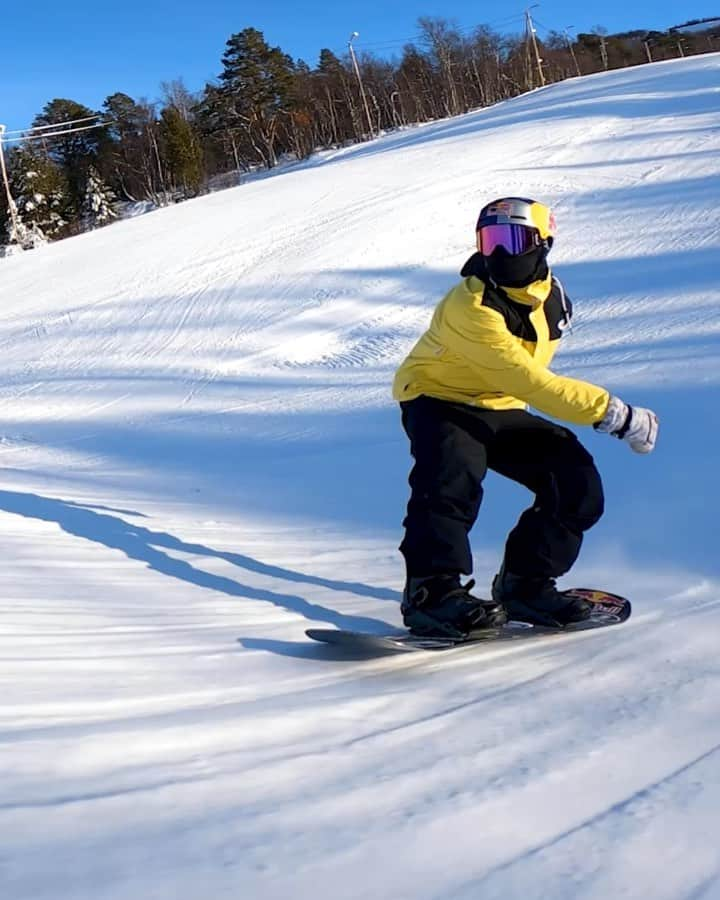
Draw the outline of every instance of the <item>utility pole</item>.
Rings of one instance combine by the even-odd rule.
[[[370,136],[374,138],[374,131],[366,96],[359,67],[352,43],[355,38],[359,37],[359,33],[355,31],[351,34],[348,45],[351,58],[358,81],[361,95],[365,111]]]
[[[525,87],[526,90],[533,90],[535,86],[535,82],[533,72],[533,66],[531,56],[530,38],[527,29],[527,22],[526,25],[525,54],[525,78],[526,76]]]
[[[606,42],[604,35],[600,35],[600,44],[601,56],[604,70],[608,70],[608,60]]]
[[[652,63],[653,61],[650,48],[649,43],[646,39],[643,43],[645,48],[647,59],[649,63]]]
[[[526,24],[527,32],[529,40],[532,42],[538,73],[539,81],[541,86],[545,86],[545,80],[542,68],[542,60],[539,53],[536,37],[535,29],[533,25],[530,13],[530,9],[534,8],[540,4],[532,4],[534,5],[525,10]]]
[[[399,91],[396,90],[391,93],[390,98],[392,109],[393,119],[397,128],[404,125],[404,119],[402,113],[402,102]],[[400,115],[398,115],[395,102],[396,97],[400,104]]]
[[[575,68],[577,76],[580,77],[582,73],[581,72],[575,52],[568,31],[569,29],[575,26],[567,26],[564,30],[565,35],[568,48],[570,52]]]
[[[0,124],[0,171],[6,194],[11,224],[11,232],[10,237],[11,241],[19,242],[19,225],[17,217],[17,209],[11,193],[5,162],[3,147],[4,140],[3,136],[7,126]]]

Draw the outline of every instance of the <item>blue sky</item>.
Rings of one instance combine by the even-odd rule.
[[[219,74],[224,44],[231,34],[251,26],[263,31],[268,42],[314,66],[320,49],[326,46],[341,54],[353,29],[361,33],[355,47],[385,55],[400,54],[403,44],[416,36],[416,23],[419,16],[445,17],[468,29],[478,24],[488,24],[501,32],[520,32],[525,4],[513,5],[513,0],[487,0],[483,4],[444,0],[367,0],[359,4],[313,0],[270,0],[263,4],[210,0],[200,3],[183,0],[126,0],[121,4],[99,4],[94,0],[73,0],[61,6],[54,0],[36,0],[31,4],[12,3],[3,11],[0,50],[0,121],[12,129],[26,127],[48,101],[58,96],[75,100],[94,109],[100,107],[106,96],[119,90],[137,98],[158,99],[161,83],[181,76],[192,91]],[[583,32],[602,24],[609,32],[644,27],[662,30],[688,19],[720,15],[720,0],[653,0],[586,2],[579,11],[574,0],[546,0],[533,10],[541,37],[549,29],[561,30],[570,25]]]

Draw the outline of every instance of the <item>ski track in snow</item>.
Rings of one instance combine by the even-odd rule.
[[[0,262],[6,305],[0,318],[2,438],[0,644],[0,883],[8,900],[187,900],[239,890],[247,897],[605,900],[609,897],[697,900],[720,899],[720,861],[714,831],[720,797],[719,576],[715,547],[718,315],[720,56],[716,54],[571,80],[497,106],[316,157],[270,177]],[[617,629],[532,643],[367,659],[313,644],[303,636],[310,624],[383,631],[399,626],[400,561],[396,549],[406,493],[407,449],[388,391],[393,372],[470,252],[477,209],[495,194],[536,195],[556,207],[560,228],[553,261],[575,304],[575,325],[557,361],[557,370],[596,381],[660,412],[661,439],[654,456],[642,460],[603,436],[583,433],[606,478],[607,514],[591,535],[571,580],[629,594],[634,617]],[[520,489],[489,479],[484,511],[473,536],[477,580],[489,585],[506,532],[528,499]]]

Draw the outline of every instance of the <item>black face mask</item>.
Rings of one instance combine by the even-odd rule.
[[[535,281],[544,279],[548,273],[546,259],[549,247],[539,246],[522,254],[512,255],[503,247],[496,247],[490,256],[485,258],[488,273],[497,285],[512,287],[524,287]]]

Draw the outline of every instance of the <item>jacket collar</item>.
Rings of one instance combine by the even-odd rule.
[[[552,276],[549,269],[545,279],[535,281],[521,288],[516,288],[500,286],[501,290],[511,299],[519,303],[534,306],[541,304],[548,298],[552,287]]]
[[[536,307],[547,299],[551,291],[552,285],[552,274],[549,268],[545,277],[520,288],[495,285],[488,273],[485,264],[484,257],[477,251],[466,261],[460,273],[464,277],[473,276],[486,284],[492,284],[512,300],[521,304]]]

